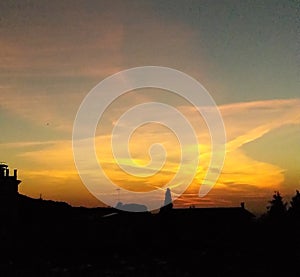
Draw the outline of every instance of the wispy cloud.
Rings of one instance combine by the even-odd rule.
[[[251,195],[254,191],[264,194],[282,185],[285,179],[285,168],[280,168],[278,165],[256,160],[245,153],[243,147],[246,143],[254,142],[274,130],[290,124],[300,124],[299,111],[300,99],[293,99],[289,100],[277,100],[263,101],[248,103],[238,103],[220,107],[229,137],[225,163],[220,177],[211,194],[208,195],[209,201],[197,198],[196,195],[204,178],[210,159],[209,151],[210,147],[209,136],[198,133],[201,138],[200,148],[205,149],[200,154],[200,162],[196,177],[185,193],[176,203],[180,205],[197,204],[221,204],[222,200],[231,202],[231,195]],[[167,162],[159,173],[148,178],[142,178],[124,173],[115,162],[110,147],[110,134],[106,133],[102,136],[97,136],[96,141],[98,158],[107,175],[119,185],[136,191],[143,190],[150,190],[157,187],[161,187],[172,179],[178,169],[178,163],[179,145],[175,144],[176,137],[166,129],[160,129],[158,133],[153,125],[148,132],[137,133],[133,138],[131,150],[139,165],[149,163],[148,148],[153,142],[159,142],[164,138],[167,155]],[[20,156],[39,165],[38,171],[29,169],[25,176],[30,178],[31,182],[38,183],[43,178],[54,178],[57,185],[64,184],[70,178],[77,181],[76,187],[83,186],[79,179],[74,165],[71,140],[60,141],[12,143],[1,145],[7,147],[21,147]],[[253,116],[253,120],[245,121],[243,119],[245,113],[249,115],[250,110]],[[68,195],[68,186],[60,188],[61,193]],[[32,189],[24,187],[24,191],[33,193]],[[37,147],[42,145],[44,147],[36,149],[23,147]],[[194,116],[191,123],[196,124]],[[226,196],[222,196],[222,190]]]

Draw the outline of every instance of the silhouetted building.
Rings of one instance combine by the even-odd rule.
[[[241,203],[241,207],[223,207],[201,208],[192,208],[188,209],[184,208],[173,209],[171,214],[177,218],[183,218],[188,221],[194,222],[190,219],[199,219],[211,223],[219,223],[223,224],[226,223],[235,224],[235,223],[239,224],[243,222],[247,222],[256,216],[245,208],[244,204]]]
[[[18,186],[21,181],[17,179],[17,171],[15,168],[14,173],[11,177],[10,172],[8,167],[9,166],[3,163],[0,163],[0,214],[1,222],[12,222],[16,220],[17,214],[17,206]]]

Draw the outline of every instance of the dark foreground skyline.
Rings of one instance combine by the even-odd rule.
[[[298,265],[299,261],[300,242],[298,235],[300,228],[299,205],[297,213],[281,214],[276,204],[274,211],[261,218],[256,218],[243,207],[223,208],[206,208],[175,209],[167,206],[155,215],[148,212],[137,213],[123,212],[113,208],[96,208],[72,207],[65,203],[39,199],[34,199],[18,194],[18,214],[14,221],[1,220],[1,250],[5,253],[0,263],[1,276],[73,276],[203,276],[213,276],[226,275],[235,276],[268,276],[279,272],[285,276],[294,276],[300,273]]]
[[[269,204],[268,212],[261,217],[256,217],[248,211],[243,202],[240,207],[212,208],[196,208],[174,209],[169,198],[171,194],[166,193],[166,204],[155,214],[146,211],[137,213],[121,211],[115,208],[97,208],[73,207],[64,202],[31,198],[18,193],[18,186],[17,170],[11,176],[7,172],[0,176],[0,237],[1,249],[0,272],[1,276],[149,276],[254,276],[268,276],[279,273],[285,276],[297,276],[300,272],[299,265],[300,241],[298,236],[300,229],[300,193],[297,191],[291,202],[291,208],[288,209],[279,192],[275,192]]]

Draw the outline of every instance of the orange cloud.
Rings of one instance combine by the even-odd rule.
[[[196,177],[186,192],[176,203],[180,205],[197,204],[202,205],[210,203],[221,203],[225,204],[235,195],[251,195],[255,192],[260,193],[272,190],[280,186],[284,181],[284,169],[272,164],[255,160],[245,154],[242,147],[247,143],[254,141],[275,129],[291,123],[300,124],[298,110],[300,99],[278,101],[264,101],[249,103],[238,103],[220,107],[228,133],[227,154],[223,170],[217,183],[207,198],[200,199],[196,196],[205,175],[210,159],[210,149],[209,140],[205,139],[208,135],[203,135],[203,130],[198,134],[201,139],[200,147],[202,151],[200,155],[200,161]],[[50,197],[61,197],[67,199],[72,203],[72,197],[75,191],[79,192],[85,189],[79,178],[73,161],[71,141],[52,141],[47,144],[43,142],[44,148],[36,150],[31,148],[26,151],[23,147],[34,146],[34,142],[30,143],[5,145],[0,147],[18,147],[23,148],[18,157],[28,160],[28,167],[24,169],[23,178],[28,185],[22,187],[23,192],[36,195],[37,191],[41,192],[41,187],[36,185],[48,180],[44,187]],[[109,132],[96,138],[97,151],[99,159],[107,174],[120,185],[133,190],[158,188],[165,184],[178,171],[178,156],[180,148],[174,141],[175,136],[166,129],[158,130],[152,126],[147,133],[141,132],[132,137],[131,151],[135,160],[131,165],[146,165],[149,161],[148,148],[151,143],[160,142],[163,136],[167,152],[167,162],[160,173],[148,178],[134,177],[124,173],[115,163],[111,153]],[[260,118],[249,119],[249,125],[244,116],[250,109],[253,116],[256,111]],[[95,199],[86,192],[86,202],[95,203]],[[191,123],[196,125],[195,118],[191,118]],[[31,168],[30,163],[39,166]],[[26,180],[30,180],[34,185],[30,185]],[[281,114],[281,121],[277,118]],[[75,183],[70,186],[70,181]]]

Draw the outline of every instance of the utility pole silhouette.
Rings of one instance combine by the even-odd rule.
[[[120,188],[115,189],[117,190],[117,203],[121,202],[120,201]]]

